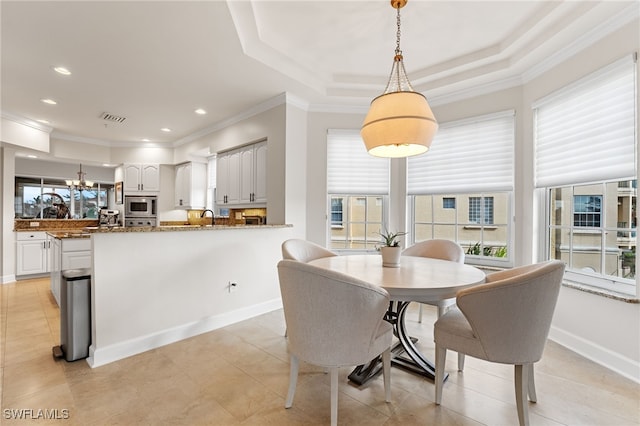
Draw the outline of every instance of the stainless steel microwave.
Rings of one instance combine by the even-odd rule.
[[[125,196],[125,218],[130,217],[157,217],[157,196]]]

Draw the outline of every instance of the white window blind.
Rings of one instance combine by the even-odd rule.
[[[408,159],[408,191],[409,195],[490,191],[508,191],[513,190],[514,134],[514,111],[507,111],[498,113],[442,124],[436,134],[430,150],[425,154]]]
[[[630,179],[636,176],[636,148],[635,133],[636,107],[635,102],[636,92],[635,59],[629,55],[536,102],[533,106],[535,110],[535,182],[537,187],[551,187],[573,184]]]
[[[327,140],[327,178],[328,194],[361,194],[386,195],[389,191],[389,159],[372,156],[368,154],[358,131],[340,130],[329,130]]]

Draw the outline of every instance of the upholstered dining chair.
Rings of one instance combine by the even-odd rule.
[[[300,239],[290,239],[283,242],[281,247],[283,259],[295,260],[301,262],[307,263],[316,259],[325,257],[336,256],[336,254],[325,248],[312,242]]]
[[[301,262],[307,263],[313,260],[326,257],[337,256],[336,254],[325,248],[312,242],[300,239],[290,239],[283,242],[281,246],[282,254],[283,259],[293,260]],[[287,338],[288,332],[286,328],[284,335]]]
[[[549,331],[566,264],[557,260],[544,262],[489,274],[484,283],[458,292],[456,299],[458,309],[452,309],[437,320],[434,326],[434,335],[436,354],[436,396],[436,404],[441,405],[446,354],[447,349],[492,362],[515,365],[515,388],[517,412],[520,425],[529,425],[527,395],[532,403],[537,401],[533,371],[533,364],[541,359]]]
[[[329,369],[331,388],[331,425],[337,425],[338,395],[338,367],[365,364],[382,354],[385,395],[385,401],[390,402],[390,349],[392,341],[392,326],[383,318],[389,304],[389,295],[386,290],[341,273],[290,260],[283,260],[278,263],[279,280],[285,317],[288,327],[288,349],[290,356],[290,381],[285,407],[291,408],[295,392],[300,360]]]
[[[401,255],[432,258],[446,260],[460,263],[464,263],[465,257],[464,249],[454,241],[441,239],[432,239],[417,243],[403,251]],[[442,315],[448,307],[455,303],[455,299],[448,299],[435,304],[438,308],[438,318]],[[419,311],[419,322],[422,323],[422,304],[420,304]]]

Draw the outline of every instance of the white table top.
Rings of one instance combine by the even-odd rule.
[[[484,282],[485,278],[484,272],[472,266],[449,261],[421,257],[407,256],[401,256],[400,268],[382,267],[382,260],[380,255],[344,255],[324,258],[313,260],[309,264],[347,274],[372,284],[380,286],[388,291],[392,300],[399,301],[434,302],[455,297],[457,291]]]

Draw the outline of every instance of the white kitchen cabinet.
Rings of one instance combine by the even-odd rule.
[[[126,193],[143,193],[156,192],[160,191],[160,169],[158,164],[125,164],[122,166],[123,170],[123,191]]]
[[[61,239],[54,238],[52,239],[51,256],[51,267],[50,286],[51,292],[55,300],[59,307],[60,305],[61,272],[62,264],[61,258],[62,254],[62,243]]]
[[[57,238],[53,240],[52,249],[53,251],[52,256],[51,277],[50,281],[51,291],[59,307],[60,304],[60,296],[62,281],[62,272],[71,269],[76,269],[91,268],[92,264],[92,257],[91,240],[88,238],[65,238],[59,239]]]
[[[266,180],[267,142],[261,142],[243,147],[218,156],[216,189],[217,193],[216,201],[218,205],[235,206],[254,206],[266,203]]]
[[[204,209],[206,204],[207,175],[206,164],[191,162],[180,164],[175,166],[175,204],[176,208],[187,209]]]
[[[234,150],[218,155],[216,170],[216,204],[219,206],[234,205],[238,204],[240,199],[239,194],[240,151]]]
[[[18,232],[16,236],[17,247],[16,268],[16,276],[48,273],[50,271],[49,266],[50,246],[51,244],[45,231],[37,231],[35,232]]]

